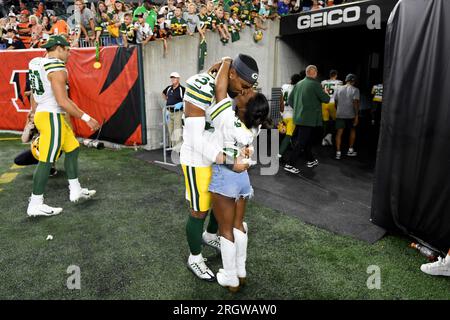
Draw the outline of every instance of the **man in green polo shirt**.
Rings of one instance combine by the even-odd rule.
[[[296,84],[288,98],[288,104],[294,108],[294,115],[293,117],[296,128],[293,135],[294,149],[284,167],[286,171],[296,174],[300,173],[300,169],[296,168],[296,163],[303,150],[307,161],[307,167],[311,168],[318,165],[318,160],[314,158],[312,151],[312,139],[314,128],[318,127],[322,127],[322,103],[328,103],[330,99],[329,95],[322,88],[320,83],[316,80],[318,72],[317,66],[309,65],[306,69],[306,78]]]
[[[138,20],[137,15],[141,13],[143,13],[146,21],[149,25],[151,30],[153,30],[156,23],[157,17],[157,13],[154,8],[150,1],[145,1],[142,5],[136,8],[133,13],[133,21],[135,22]]]

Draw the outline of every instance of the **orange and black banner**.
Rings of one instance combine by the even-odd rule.
[[[95,60],[95,48],[88,48],[72,49],[67,65],[69,80],[69,96],[81,109],[100,122],[104,122],[99,139],[127,145],[146,144],[144,89],[143,81],[141,51],[141,47],[105,47],[100,49],[100,56],[101,68],[97,69],[93,67]],[[11,130],[22,131],[30,108],[29,98],[26,94],[27,86],[28,63],[32,58],[45,55],[45,51],[41,50],[0,51],[0,59],[2,66],[0,70],[0,130]],[[97,133],[93,133],[83,121],[71,118],[76,136],[84,137],[97,137]]]

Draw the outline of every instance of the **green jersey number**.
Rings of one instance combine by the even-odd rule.
[[[41,80],[39,72],[37,71],[30,70],[29,74],[30,84],[31,89],[34,94],[40,95],[44,94],[44,88],[42,80]]]
[[[335,92],[334,85],[330,83],[331,84],[327,84],[323,86],[328,89],[329,95],[330,96],[332,96],[334,93]]]
[[[214,97],[215,93],[215,84],[212,82],[210,82],[210,79],[206,77],[196,78],[195,81],[194,85],[197,89],[201,90],[202,86],[203,86],[208,84],[211,89],[210,92],[213,97]]]
[[[202,86],[208,84],[209,80],[209,79],[205,77],[203,77],[195,79],[195,82],[200,84],[200,86],[196,85],[197,88],[200,89],[201,89]]]

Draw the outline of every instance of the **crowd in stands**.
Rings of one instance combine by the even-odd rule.
[[[255,41],[262,39],[262,33],[267,27],[267,21],[278,19],[282,16],[310,10],[316,10],[350,1],[344,0],[216,0],[164,0],[158,4],[152,1],[92,0],[75,0],[73,4],[67,0],[62,2],[50,1],[0,0],[0,50],[7,49],[39,48],[53,34],[66,35],[73,47],[115,44],[119,45],[140,44],[144,45],[150,41],[163,40],[167,49],[167,39],[178,36],[191,35],[198,32],[203,39],[208,31],[217,33],[224,45],[240,39],[239,32],[245,28],[253,28]]]

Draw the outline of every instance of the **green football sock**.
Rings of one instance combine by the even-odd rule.
[[[209,233],[216,234],[218,230],[218,224],[213,212],[211,208],[209,215],[210,216],[206,231]]]
[[[286,134],[282,141],[279,148],[279,154],[283,155],[284,153],[287,149],[291,141],[291,136],[287,135]]]
[[[48,179],[52,165],[52,163],[43,162],[39,162],[35,170],[33,178],[33,194],[36,195],[43,195],[45,190],[45,189]]]
[[[64,166],[66,171],[67,177],[69,180],[78,178],[78,160],[79,148],[77,148],[71,152],[65,154]]]
[[[201,252],[202,236],[204,223],[205,219],[200,219],[190,216],[189,217],[186,226],[186,231],[188,244],[192,255],[199,255]]]

